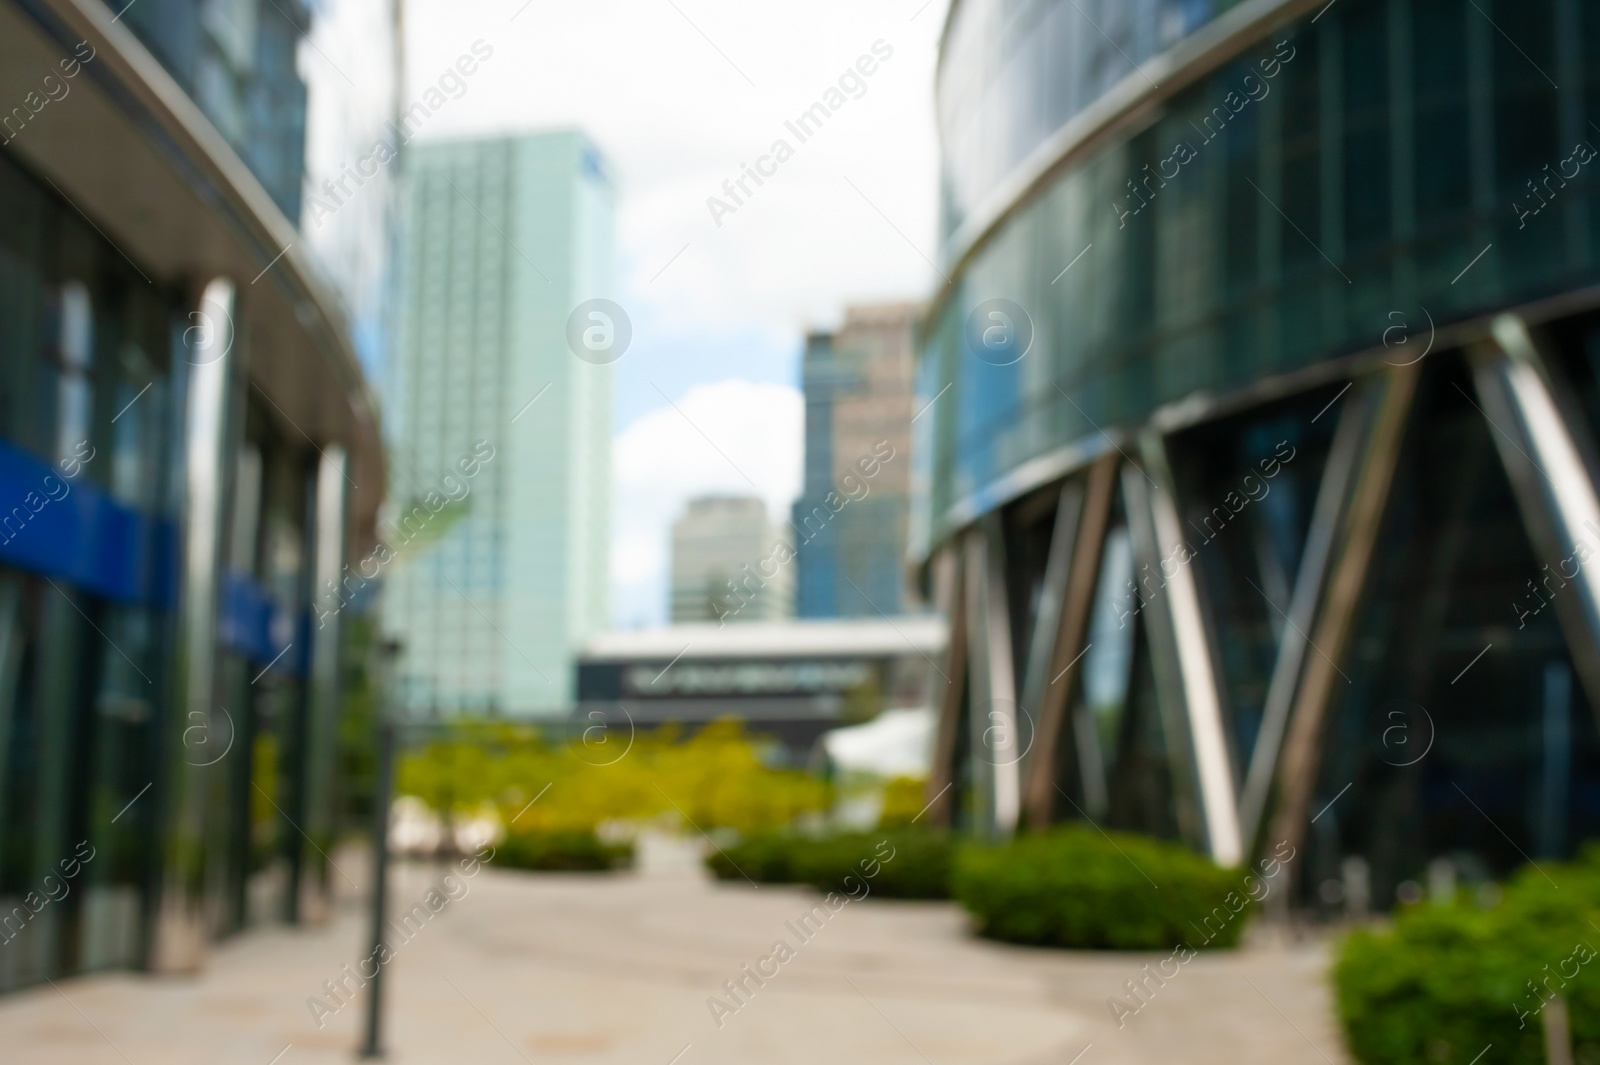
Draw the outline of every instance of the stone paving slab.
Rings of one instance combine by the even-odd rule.
[[[791,928],[820,898],[801,888],[710,883],[698,876],[524,874],[486,869],[400,948],[387,970],[389,990],[388,1060],[405,1065],[576,1063],[647,1065],[820,1062],[864,1065],[1226,1063],[1345,1065],[1327,988],[1325,947],[1258,942],[1233,954],[1202,955],[1186,965],[1119,1029],[1106,1004],[1161,954],[1088,954],[1014,948],[973,939],[952,904],[865,900],[830,914],[804,942]],[[316,1026],[308,998],[338,1004],[322,987],[365,953],[364,913],[351,899],[325,928],[254,931],[215,947],[199,979],[110,974],[64,981],[0,998],[0,1058],[10,1065],[305,1065],[352,1060],[364,1005],[359,996]],[[397,910],[424,901],[434,874],[424,866],[398,869],[393,890]],[[740,971],[767,958],[780,938],[794,951],[788,961],[766,960],[762,987]],[[746,980],[743,1005],[724,992],[724,980]],[[713,995],[729,1005],[719,1027],[707,1002]]]

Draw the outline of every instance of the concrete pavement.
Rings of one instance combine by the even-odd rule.
[[[405,1065],[572,1062],[639,1065],[722,1065],[726,1063],[1043,1063],[1109,1065],[1164,1062],[1344,1065],[1326,984],[1326,948],[1256,943],[1234,954],[1200,955],[1162,985],[1146,980],[1147,1003],[1118,1028],[1106,999],[1135,1002],[1123,986],[1168,954],[1083,954],[1007,947],[973,939],[953,904],[865,900],[798,924],[820,897],[799,888],[711,883],[690,871],[602,876],[515,873],[485,869],[400,949],[389,966],[388,1060]],[[195,980],[112,974],[62,981],[0,999],[0,1056],[14,1065],[302,1065],[350,1061],[358,1040],[363,1004],[359,997],[317,1025],[307,999],[338,1005],[324,985],[365,955],[363,912],[352,898],[323,929],[253,931],[214,948],[205,972]],[[429,867],[401,866],[392,889],[396,910],[424,902],[435,876]],[[736,998],[724,981],[743,981]]]

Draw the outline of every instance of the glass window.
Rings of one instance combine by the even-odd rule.
[[[1562,107],[1537,67],[1552,69],[1554,13],[1551,0],[1518,7],[1515,19],[1529,33],[1528,57],[1515,54],[1479,13],[1437,0],[1418,0],[1405,27],[1382,2],[1363,0],[1330,8],[1317,23],[1283,31],[1173,98],[1158,123],[1069,167],[1001,224],[941,295],[924,353],[936,376],[921,387],[925,401],[953,382],[950,399],[927,414],[936,452],[926,525],[937,532],[949,507],[1037,455],[1143,421],[1157,408],[1206,389],[1219,395],[1248,382],[1376,345],[1396,308],[1417,316],[1425,306],[1438,327],[1505,305],[1589,285],[1600,254],[1600,179],[1551,183],[1553,206],[1521,228],[1510,203],[1533,195],[1526,183],[1565,158],[1553,133]],[[970,357],[964,334],[972,314],[990,299],[1007,299],[1024,308],[1035,326],[1036,344],[1021,364],[999,368]],[[1469,84],[1493,86],[1493,96],[1469,92],[1468,66],[1479,53],[1493,59]],[[978,52],[952,43],[942,80]],[[1257,84],[1270,90],[1240,107],[1242,92]],[[1195,155],[1179,165],[1172,152],[1184,140]],[[1397,137],[1413,133],[1417,139],[1397,155]],[[1063,276],[1061,269],[1086,250],[1084,261]],[[1414,113],[1396,114],[1400,100],[1412,100]],[[947,173],[959,165],[947,148]]]

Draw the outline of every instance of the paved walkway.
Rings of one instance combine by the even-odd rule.
[[[485,870],[410,941],[389,966],[388,1060],[405,1065],[517,1065],[518,1061],[692,1065],[811,1063],[880,1065],[1204,1063],[1344,1065],[1325,982],[1325,949],[1258,944],[1232,955],[1199,956],[1118,1030],[1105,1001],[1163,955],[1075,954],[1004,947],[971,939],[953,905],[870,900],[847,905],[804,944],[789,928],[818,901],[804,889],[711,884],[695,875],[535,875]],[[303,1065],[350,1061],[360,1027],[361,998],[316,1026],[306,1000],[363,954],[364,920],[351,902],[323,929],[254,932],[215,948],[202,978],[185,980],[118,974],[67,981],[0,999],[0,1056],[10,1065]],[[796,952],[718,1028],[706,1003],[724,984],[766,956],[780,937]],[[432,871],[403,866],[394,879],[397,908],[425,899]]]

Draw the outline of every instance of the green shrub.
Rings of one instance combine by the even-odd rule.
[[[793,880],[824,890],[859,895],[864,888],[873,895],[895,898],[928,899],[948,899],[953,846],[945,834],[931,831],[897,831],[893,832],[852,833],[797,841],[791,859]]]
[[[949,881],[953,847],[942,832],[903,831],[850,833],[819,837],[775,833],[752,836],[707,855],[707,865],[718,879],[739,880],[746,877],[758,883],[806,883],[821,890],[861,896],[863,890],[882,897],[932,899],[949,897]]]
[[[545,832],[522,832],[510,834],[497,847],[493,862],[495,866],[544,871],[596,871],[613,869],[631,862],[634,848],[631,843],[612,844],[603,841],[592,832],[580,830],[561,830]]]
[[[1264,883],[1240,870],[1222,868],[1182,847],[1137,836],[1115,833],[1107,835],[1090,826],[1071,825],[1036,835],[1022,836],[1004,845],[965,847],[957,856],[952,892],[975,917],[977,930],[983,936],[1016,943],[1072,948],[1138,950],[1172,949],[1182,943],[1197,948],[1235,946],[1248,918],[1250,901],[1247,885]]]
[[[1501,900],[1489,909],[1460,901],[1449,904],[1425,903],[1402,910],[1388,930],[1360,930],[1345,938],[1333,974],[1342,1024],[1353,1056],[1366,1065],[1394,1065],[1422,1061],[1466,1065],[1491,1042],[1496,1062],[1537,1065],[1545,1060],[1539,1005],[1529,982],[1566,996],[1577,1061],[1600,1061],[1600,959],[1592,952],[1600,937],[1600,851],[1590,849],[1577,863],[1522,869],[1508,885]]]
[[[706,865],[718,880],[742,880],[747,878],[757,883],[793,883],[791,864],[794,837],[779,833],[757,833],[743,838],[737,842],[714,848],[706,858]]]

